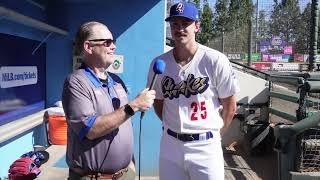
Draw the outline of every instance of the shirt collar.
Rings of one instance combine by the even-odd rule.
[[[98,77],[96,75],[90,68],[86,66],[85,68],[84,66],[84,70],[85,74],[88,78],[94,85],[94,86],[98,88],[99,87],[101,87],[104,83],[100,81]],[[110,75],[107,76],[108,80],[108,83],[106,84],[108,87],[109,88],[116,84],[115,82]]]

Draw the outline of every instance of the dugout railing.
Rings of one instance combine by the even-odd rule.
[[[268,81],[269,85],[269,103],[259,106],[252,104],[247,106],[249,113],[244,116],[242,124],[243,132],[248,133],[245,137],[249,138],[249,144],[252,154],[254,151],[267,152],[269,148],[277,151],[278,161],[278,180],[301,179],[320,179],[320,90],[320,73],[282,73],[282,75],[268,74],[268,72],[262,72],[236,62],[233,62],[234,67],[252,75],[262,78]],[[254,118],[255,111],[262,108],[267,105],[268,113],[260,114],[269,118]],[[274,139],[273,144],[264,143],[263,147],[257,148],[264,142],[266,138],[270,138],[270,133]],[[267,119],[268,122],[262,122],[256,119]],[[280,107],[277,107],[273,104],[276,100]],[[287,107],[282,110],[281,107]],[[282,120],[277,121],[278,118]]]

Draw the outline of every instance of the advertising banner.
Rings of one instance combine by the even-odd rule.
[[[32,55],[33,50],[38,46],[40,42],[28,39],[0,33],[0,106],[0,125],[1,125],[41,110],[45,108],[45,100],[46,68],[45,64],[46,60],[46,47],[45,43],[41,45],[39,49]]]
[[[273,54],[269,55],[269,61],[272,62],[282,62],[282,54]]]
[[[319,63],[320,61],[320,55],[316,55],[315,59],[316,60],[314,61]]]
[[[307,62],[308,56],[310,55],[306,54],[294,54],[294,61],[297,62]]]
[[[242,61],[243,54],[241,53],[227,53],[226,56],[227,56],[229,60],[240,61]]]
[[[290,56],[291,55],[285,54],[262,54],[262,61],[265,62],[289,62]]]
[[[6,88],[23,86],[27,85],[36,84],[38,79],[37,76],[38,76],[37,71],[37,67],[35,66],[4,66],[0,67],[0,73],[2,76],[0,80],[0,88]]]
[[[252,62],[252,68],[254,68],[261,71],[267,71],[271,70],[271,63],[258,62],[254,62],[253,64]]]
[[[299,71],[299,65],[300,67],[299,63],[272,63],[272,70],[275,71]]]
[[[284,54],[289,54],[290,56],[293,52],[292,46],[287,46],[285,47],[284,48]]]
[[[252,58],[251,56],[252,60],[253,61],[261,61],[261,54],[259,53],[252,53]],[[246,53],[245,52],[244,57],[243,59],[247,61],[248,59],[248,54]]]
[[[264,41],[260,42],[260,47],[259,45],[260,51],[260,53],[265,54],[287,54],[292,55],[293,51],[293,50],[292,46],[287,43],[287,42],[283,40],[279,37],[274,35],[270,41]]]

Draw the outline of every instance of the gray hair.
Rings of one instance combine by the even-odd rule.
[[[74,54],[77,55],[82,55],[83,50],[83,46],[84,42],[94,34],[93,30],[92,30],[94,26],[99,26],[97,25],[103,26],[107,28],[105,25],[99,22],[94,21],[90,21],[85,23],[80,26],[76,35],[74,45]]]

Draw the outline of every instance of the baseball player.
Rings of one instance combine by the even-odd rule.
[[[155,85],[156,95],[156,99],[154,103],[155,112],[163,123],[163,133],[161,141],[160,156],[160,180],[220,180],[224,179],[224,165],[223,154],[221,146],[221,136],[228,127],[232,120],[236,109],[236,100],[234,95],[239,91],[238,84],[229,61],[225,55],[217,51],[204,46],[196,42],[195,37],[200,28],[197,8],[191,3],[181,2],[172,6],[170,10],[170,16],[166,19],[170,24],[171,32],[175,45],[172,50],[154,59],[150,66],[148,81],[149,85],[153,74],[152,68],[155,60],[162,59],[166,64],[166,69],[158,78]]]

